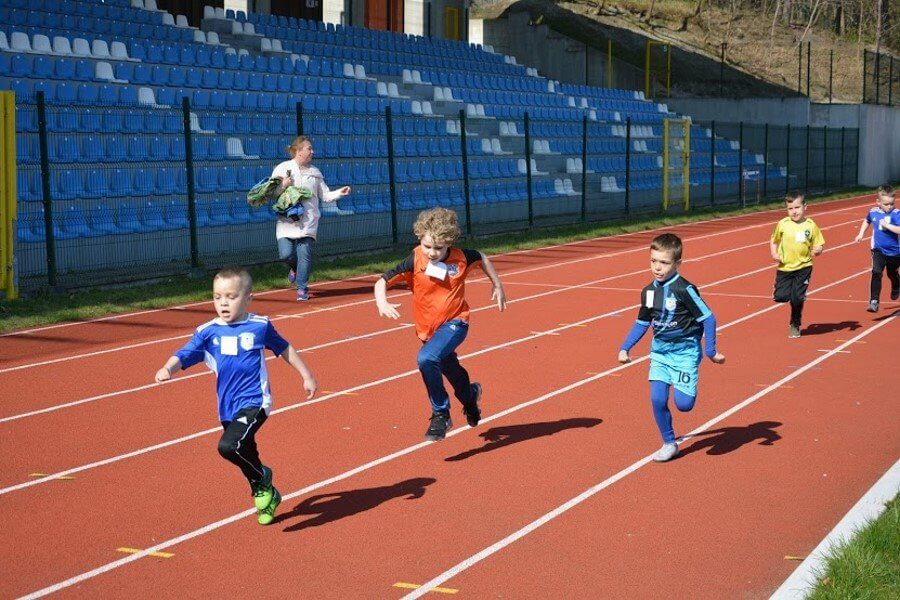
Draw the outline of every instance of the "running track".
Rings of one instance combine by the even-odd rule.
[[[300,381],[281,360],[269,362],[277,410],[259,436],[262,456],[273,468],[284,499],[275,526],[259,527],[241,475],[218,457],[213,381],[199,366],[164,385],[151,384],[156,368],[213,312],[209,302],[7,334],[0,345],[0,505],[2,598],[57,591],[70,596],[248,596],[262,593],[315,598],[396,598],[458,590],[457,597],[768,597],[796,566],[785,555],[805,556],[900,455],[896,405],[872,370],[898,351],[897,303],[885,302],[877,316],[865,312],[869,260],[867,243],[851,243],[871,196],[816,205],[810,211],[824,232],[829,250],[817,260],[803,338],[787,340],[787,309],[770,301],[774,267],[768,257],[767,238],[780,211],[669,227],[686,241],[684,276],[697,284],[717,315],[726,366],[704,362],[697,407],[675,417],[677,433],[693,432],[677,460],[663,466],[648,462],[659,441],[647,401],[646,340],[633,351],[634,364],[617,365],[615,354],[634,317],[639,290],[647,281],[647,245],[656,232],[629,234],[494,257],[512,303],[503,315],[491,306],[487,281],[469,280],[473,327],[461,351],[464,363],[485,388],[483,424],[470,430],[455,406],[456,427],[444,443],[421,443],[429,410],[417,372],[408,292],[391,292],[402,305],[400,322],[379,319],[371,299],[372,276],[321,284],[309,305],[297,306],[290,291],[262,292],[251,308],[274,319],[282,334],[300,348],[319,379],[321,391],[311,403],[302,400]],[[428,584],[417,590],[394,586],[399,583]]]

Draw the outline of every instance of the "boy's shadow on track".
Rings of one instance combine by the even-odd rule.
[[[468,450],[453,456],[447,457],[444,461],[461,461],[476,455],[488,452],[532,439],[553,435],[568,429],[593,427],[602,423],[602,419],[592,418],[571,418],[552,422],[531,423],[498,427],[492,428],[479,435],[488,443],[480,447]]]
[[[771,446],[783,436],[773,430],[783,424],[781,422],[767,421],[762,421],[743,427],[727,427],[711,430],[697,434],[693,439],[705,436],[684,449],[677,455],[676,460],[690,454],[705,450],[707,455],[717,456],[727,454],[755,441],[760,439],[759,445]]]
[[[832,333],[843,330],[854,331],[863,327],[859,321],[843,321],[836,323],[817,323],[809,325],[802,331],[802,335],[818,335]]]
[[[425,493],[427,486],[436,482],[435,478],[412,478],[393,485],[316,495],[306,499],[291,510],[276,517],[276,522],[282,522],[303,515],[315,515],[313,517],[286,527],[284,532],[296,532],[307,528],[320,526],[373,509],[388,501],[405,496],[407,500],[421,498]]]

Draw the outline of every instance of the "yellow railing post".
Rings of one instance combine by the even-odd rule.
[[[15,244],[17,212],[15,124],[15,94],[10,91],[0,92],[0,163],[2,167],[2,176],[0,176],[0,223],[0,288],[7,299],[17,299],[18,293],[14,269],[15,261]]]
[[[651,41],[646,39],[645,58],[645,98],[650,100],[650,63],[651,45]]]

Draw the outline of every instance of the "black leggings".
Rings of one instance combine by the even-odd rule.
[[[222,422],[224,432],[218,444],[218,451],[220,455],[240,468],[250,484],[263,478],[262,464],[259,457],[255,439],[255,435],[267,418],[266,412],[260,407],[248,407],[238,412],[233,420],[229,422]]]
[[[812,266],[792,271],[777,271],[774,289],[774,300],[781,303],[790,302],[791,306],[791,317],[790,324],[799,328],[801,324],[802,313],[812,271]]]
[[[878,301],[880,297],[882,286],[882,272],[887,268],[887,276],[891,283],[892,291],[900,290],[900,274],[898,274],[898,268],[900,268],[900,256],[886,256],[880,250],[872,249],[872,269],[870,289],[870,300]]]

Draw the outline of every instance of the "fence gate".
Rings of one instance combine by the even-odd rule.
[[[690,119],[676,119],[668,118],[663,120],[662,190],[663,194],[662,203],[663,210],[668,210],[670,200],[681,200],[683,210],[687,211],[690,207],[690,129],[691,123]]]

